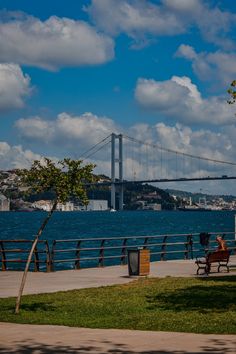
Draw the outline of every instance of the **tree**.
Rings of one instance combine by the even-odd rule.
[[[31,250],[30,250],[19,290],[19,293],[16,302],[15,314],[18,314],[22,295],[26,279],[33,253],[37,244],[38,240],[56,208],[59,202],[65,203],[70,196],[78,197],[83,204],[88,204],[88,200],[85,188],[85,182],[92,182],[96,179],[92,173],[95,166],[92,164],[82,165],[82,160],[73,160],[68,158],[60,161],[56,164],[51,160],[45,157],[43,163],[37,160],[33,162],[32,167],[28,170],[26,169],[18,170],[17,173],[21,178],[22,183],[29,187],[28,193],[38,193],[50,191],[53,191],[55,197],[52,204],[52,208],[43,222],[38,231],[32,244]]]
[[[231,87],[227,90],[228,94],[229,92],[230,98],[227,102],[230,104],[234,104],[236,101],[236,80],[233,80],[230,86]]]

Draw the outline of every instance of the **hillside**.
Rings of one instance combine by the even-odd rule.
[[[225,195],[213,194],[209,194],[201,192],[198,192],[194,193],[180,190],[170,189],[165,189],[165,192],[171,195],[175,195],[177,197],[181,199],[188,198],[188,200],[191,196],[193,202],[196,203],[198,202],[200,198],[206,198],[206,200],[211,202],[212,201],[216,199],[222,198],[224,201],[228,202],[232,202],[234,201],[236,197],[232,195]]]
[[[145,184],[127,184],[124,188],[124,209],[129,210],[149,209],[161,204],[161,209],[170,210],[175,209],[177,205],[176,200],[165,191],[151,185]],[[53,192],[49,192],[35,195],[25,195],[25,188],[20,188],[19,178],[14,171],[0,171],[0,193],[1,193],[11,200],[11,209],[13,210],[18,209],[22,201],[29,203],[39,200],[50,200],[54,198]],[[93,186],[87,187],[87,192],[89,199],[99,199],[108,200],[108,205],[110,208],[110,186],[105,186],[99,185],[97,186]],[[100,181],[110,181],[108,176],[100,175],[98,177]],[[118,209],[118,195],[116,201],[116,206]],[[27,208],[31,205],[27,204]]]

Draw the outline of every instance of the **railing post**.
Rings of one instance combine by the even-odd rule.
[[[52,273],[55,269],[54,268],[54,260],[55,252],[56,244],[56,240],[53,241],[53,242],[51,254],[51,261],[50,259],[51,268],[50,266]]]
[[[191,259],[193,259],[193,253],[192,246],[193,242],[192,239],[192,235],[190,234],[191,235],[187,235],[185,246],[184,258],[187,259],[189,259],[189,254],[191,251]]]
[[[168,237],[169,236],[164,236],[162,245],[161,250],[162,251],[161,255],[161,259],[162,261],[165,260],[166,248],[166,241]]]
[[[34,250],[34,270],[35,272],[39,271],[39,257],[37,247],[37,245]]]
[[[80,269],[80,251],[81,241],[80,239],[77,243],[76,252],[76,258],[75,265],[75,269]]]
[[[146,249],[147,249],[148,241],[149,237],[145,237],[143,248]]]
[[[101,242],[99,254],[99,267],[104,266],[104,248],[105,240],[102,240]]]
[[[2,257],[1,256],[2,260],[2,271],[6,271],[7,270],[6,257],[6,253],[5,253],[3,241],[0,242],[1,250],[0,250]]]
[[[121,253],[121,264],[125,265],[126,263],[126,249],[127,239],[126,237],[123,241]]]

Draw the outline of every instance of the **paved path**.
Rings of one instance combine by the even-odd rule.
[[[132,281],[134,277],[128,277],[128,271],[127,266],[115,266],[100,268],[94,268],[77,270],[59,271],[50,273],[36,272],[29,272],[27,278],[24,294],[49,293],[64,290],[68,290],[103,286],[117,284],[123,284]],[[178,260],[176,261],[169,261],[155,262],[151,263],[151,267],[150,276],[158,277],[175,276],[189,277],[190,276],[196,276],[196,266],[193,260]],[[17,296],[18,290],[22,275],[22,272],[8,271],[4,272],[0,272],[0,297],[4,297]],[[231,262],[236,265],[236,256],[231,257]],[[236,266],[230,274],[236,274]],[[218,276],[219,273],[213,273],[209,276]],[[227,273],[222,273],[219,275],[223,276]]]
[[[206,335],[182,333],[143,331],[117,330],[108,330],[77,328],[73,328],[61,326],[54,326],[24,325],[4,323],[0,323],[0,353],[8,354],[6,353],[28,354],[33,353],[38,354],[67,353],[71,354],[80,353],[94,354],[101,353],[116,353],[125,354],[140,353],[144,354],[197,353],[211,353],[224,354],[236,352],[236,336],[226,335]]]

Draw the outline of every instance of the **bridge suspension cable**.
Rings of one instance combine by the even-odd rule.
[[[84,160],[89,158],[95,154],[99,151],[106,146],[111,143],[111,134],[110,134],[100,141],[92,146],[92,147],[85,151],[80,155],[80,159],[81,158]]]
[[[236,162],[219,160],[195,155],[174,150],[167,148],[161,146],[156,144],[146,143],[137,139],[130,137],[126,135],[123,135],[123,137],[130,141],[135,142],[141,145],[145,145],[150,147],[155,148],[162,151],[172,153],[177,155],[181,155],[187,157],[198,159],[211,162],[225,164],[229,165],[236,166]]]
[[[119,194],[123,184],[132,182],[139,183],[177,181],[212,180],[229,179],[236,179],[235,169],[236,162],[230,161],[226,161],[195,155],[164,147],[158,144],[142,141],[124,134],[118,134],[112,133],[102,139],[81,154],[81,159],[89,159],[97,165],[97,172],[110,176],[112,185],[114,190],[115,184],[119,185],[118,190]],[[112,147],[107,149],[108,145]],[[122,196],[120,199],[122,205]],[[120,173],[114,172],[116,170]]]

